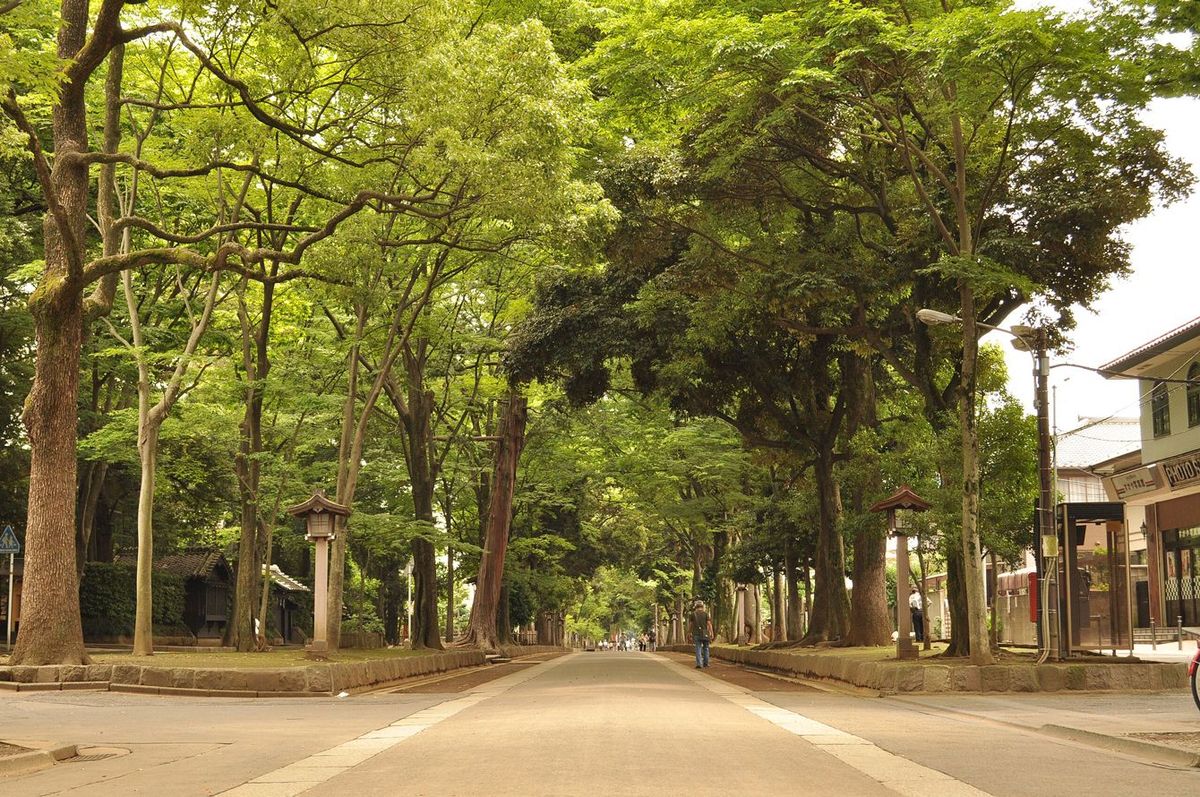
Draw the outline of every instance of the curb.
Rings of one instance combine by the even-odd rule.
[[[30,683],[7,681],[0,681],[0,691],[27,692],[54,691],[77,691],[92,690],[105,691],[109,689],[109,681],[84,681],[62,682]]]
[[[1041,726],[1038,732],[1052,737],[1082,743],[1091,746],[1150,760],[1158,763],[1177,767],[1192,768],[1200,767],[1200,754],[1186,751],[1146,741],[1112,736],[1096,732],[1052,724]]]
[[[76,745],[65,745],[57,744],[46,749],[33,750],[12,756],[0,757],[0,775],[19,775],[28,774],[48,768],[65,759],[71,758],[77,755]]]

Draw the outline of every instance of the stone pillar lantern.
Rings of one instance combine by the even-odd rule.
[[[336,517],[348,517],[351,510],[326,498],[323,490],[317,490],[306,502],[286,509],[292,516],[306,518],[306,539],[315,543],[314,614],[314,634],[305,651],[310,658],[323,659],[328,655],[327,629],[328,579],[328,545],[335,537]]]
[[[908,538],[912,513],[927,511],[931,505],[916,494],[907,486],[902,486],[896,493],[870,507],[871,512],[887,512],[889,534],[896,536],[896,564],[897,658],[902,660],[918,658],[918,651],[910,638],[912,620],[908,604],[909,588],[909,571]]]

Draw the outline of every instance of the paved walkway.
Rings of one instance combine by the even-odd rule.
[[[283,797],[290,795],[592,795],[601,790],[633,794],[719,794],[894,795],[1004,797],[1045,793],[1107,795],[1194,793],[1200,786],[1200,771],[1167,768],[1035,732],[1039,722],[1067,711],[1097,717],[1135,710],[1134,696],[1069,696],[1079,700],[1059,706],[1043,696],[975,697],[974,701],[881,699],[818,691],[717,663],[709,671],[695,671],[685,657],[632,653],[578,653],[533,666],[508,668],[500,679],[456,691],[450,678],[441,693],[373,693],[342,700],[192,700],[116,694],[18,693],[0,699],[0,726],[5,734],[125,747],[131,755],[91,763],[67,764],[0,784],[4,797],[55,794],[117,795],[148,794]],[[1139,727],[1200,730],[1200,713],[1187,714],[1189,695],[1164,697]]]

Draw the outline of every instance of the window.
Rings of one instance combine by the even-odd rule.
[[[1189,428],[1200,425],[1200,362],[1195,362],[1189,368],[1187,377],[1190,382],[1186,389],[1186,399]]]
[[[1152,430],[1155,438],[1170,434],[1170,424],[1169,397],[1167,385],[1162,382],[1157,382],[1152,390],[1151,397]]]

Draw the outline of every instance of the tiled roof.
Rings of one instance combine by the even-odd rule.
[[[299,591],[306,592],[310,591],[308,587],[299,581],[285,573],[281,569],[277,564],[272,564],[270,568],[272,582],[284,589],[288,591],[297,592]]]
[[[1106,364],[1100,367],[1104,371],[1121,371],[1137,365],[1144,361],[1200,334],[1200,316],[1173,330],[1166,333]]]
[[[1075,429],[1060,433],[1056,439],[1056,463],[1059,468],[1088,468],[1094,465],[1138,450],[1141,445],[1139,418],[1110,418],[1102,420],[1089,420]]]
[[[167,572],[186,578],[197,577],[208,577],[219,564],[224,563],[226,568],[230,567],[219,549],[193,548],[176,553],[163,556],[155,561],[155,568]]]

